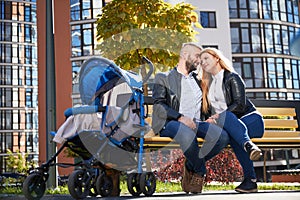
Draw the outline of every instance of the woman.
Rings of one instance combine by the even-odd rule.
[[[261,154],[261,150],[253,143],[251,142],[250,138],[257,137],[262,137],[264,130],[264,125],[262,117],[257,111],[255,107],[245,95],[245,86],[243,81],[239,75],[234,70],[230,61],[218,50],[214,48],[206,48],[201,52],[200,57],[202,70],[202,80],[201,85],[203,93],[203,98],[202,113],[205,115],[208,122],[217,124],[227,131],[231,138],[230,143],[243,169],[244,175],[244,180],[235,190],[239,192],[249,193],[250,192],[257,192],[256,175],[254,169],[252,160],[256,160],[260,158]]]

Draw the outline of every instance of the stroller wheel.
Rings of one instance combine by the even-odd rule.
[[[140,188],[139,179],[139,174],[135,173],[130,173],[132,174],[128,174],[127,181],[127,186],[128,190],[132,196],[139,196],[142,192]]]
[[[25,180],[23,184],[23,193],[25,197],[29,200],[39,200],[44,194],[46,188],[45,181],[42,175],[37,173],[32,173],[34,174],[30,174]]]
[[[77,199],[81,199],[85,198],[89,195],[90,191],[90,184],[91,179],[88,175],[85,170],[76,170],[70,174],[68,182],[68,188],[69,192],[73,198]]]
[[[99,194],[103,197],[107,197],[110,196],[113,190],[113,181],[111,177],[106,175],[107,174],[103,173],[97,178],[96,184],[96,188],[98,193]]]
[[[89,196],[94,197],[96,197],[98,194],[96,188],[96,184],[95,186],[96,182],[96,177],[94,173],[92,176],[92,180],[90,182],[91,184],[89,188],[90,188],[89,192]]]
[[[140,175],[140,187],[142,191],[145,196],[152,196],[156,189],[156,179],[154,173],[150,172],[145,172]]]

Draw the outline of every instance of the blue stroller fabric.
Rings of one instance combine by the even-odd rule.
[[[141,90],[143,85],[141,77],[134,73],[127,71],[123,70],[113,62],[105,58],[101,57],[92,57],[84,62],[82,66],[80,71],[79,84],[80,97],[83,104],[88,105],[98,105],[104,93],[110,90],[121,83],[126,82],[131,89],[133,94],[136,89]]]

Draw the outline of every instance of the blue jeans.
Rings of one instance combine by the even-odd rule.
[[[246,126],[241,120],[236,117],[236,115],[229,111],[225,111],[219,114],[219,118],[216,120],[218,125],[225,130],[226,130],[229,136],[231,141],[233,140],[243,148],[244,148],[244,144],[249,141],[250,141],[250,139],[248,135],[248,131]]]
[[[204,122],[197,122],[197,129],[192,131],[192,129],[177,121],[169,121],[165,126],[160,132],[160,137],[169,137],[175,140],[180,146],[187,160],[186,165],[188,169],[200,175],[206,175],[206,169],[205,162],[213,157],[219,153],[222,149],[228,145],[229,141],[229,137],[227,133],[219,127],[215,125]],[[205,139],[201,149],[199,148],[197,140],[197,137]]]
[[[262,137],[262,136],[264,132],[264,125],[263,121],[262,116],[257,113],[252,113],[238,120],[237,119],[236,117],[232,117],[233,113],[226,111],[226,119],[224,129],[227,130],[227,131],[231,138],[230,139],[230,143],[235,153],[235,154],[241,165],[243,170],[244,178],[247,178],[256,179],[256,175],[254,169],[253,162],[249,157],[248,153],[244,150],[244,148],[239,140],[239,139],[244,142],[246,138]],[[231,134],[231,130],[230,126],[233,129],[237,129],[236,133],[237,132],[240,131],[240,136],[234,136],[237,138],[233,138]],[[247,136],[245,136],[244,128],[242,128],[242,126],[233,127],[238,124],[241,123],[246,127],[247,127]]]

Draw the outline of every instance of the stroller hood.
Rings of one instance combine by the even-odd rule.
[[[118,85],[122,83],[126,82],[133,92],[136,90],[142,90],[143,81],[142,81],[141,77],[136,74],[132,72],[126,71],[122,69],[113,62],[105,58],[98,56],[87,59],[82,65],[79,76],[79,88],[80,96],[82,104],[91,105],[98,105],[100,100],[104,93],[108,91]]]

